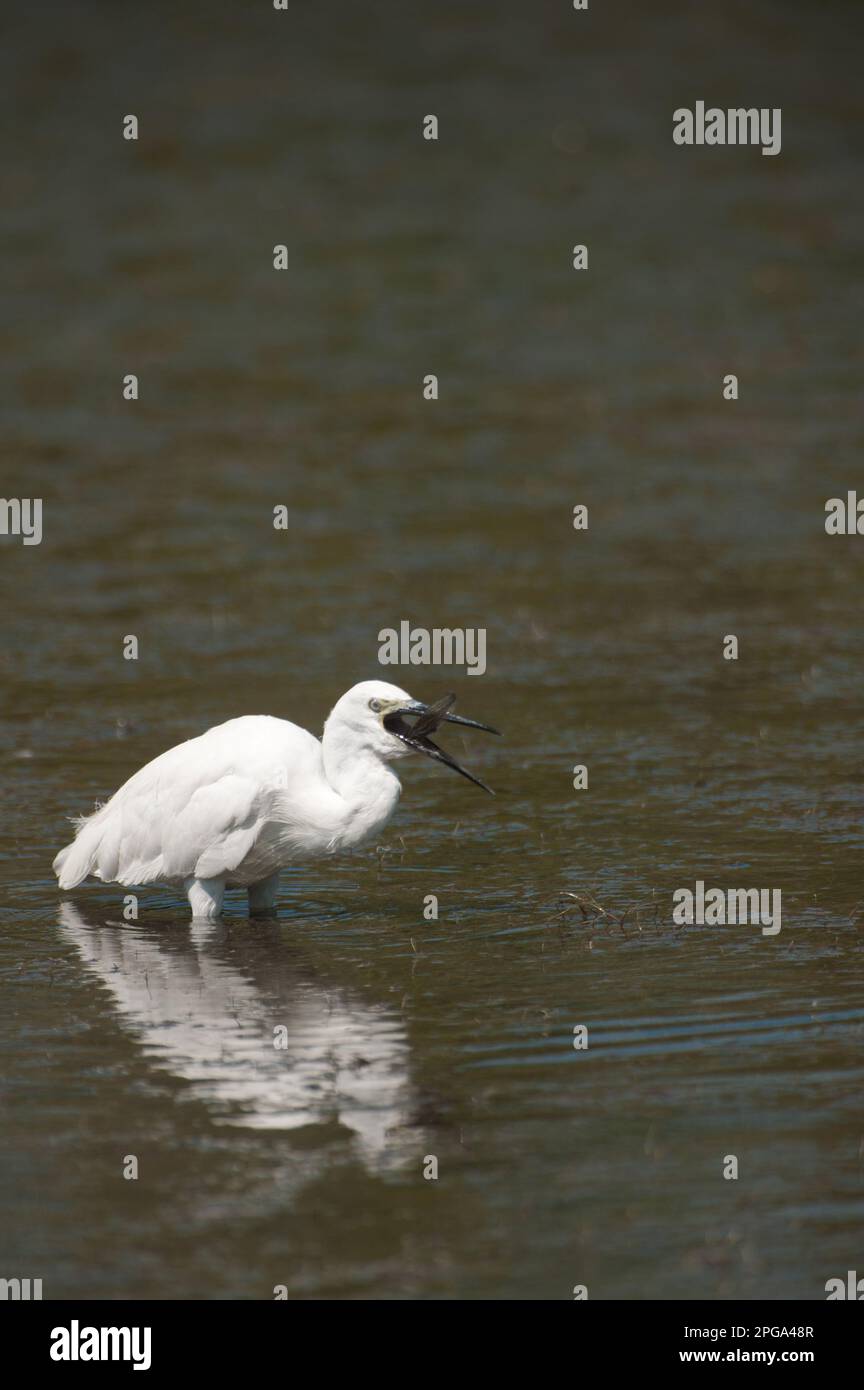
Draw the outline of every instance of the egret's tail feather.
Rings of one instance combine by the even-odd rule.
[[[88,877],[91,871],[92,857],[77,841],[67,846],[57,854],[53,862],[53,868],[61,888],[66,889],[75,887]]]
[[[112,814],[112,803],[99,808],[89,816],[75,818],[76,834],[74,840],[57,854],[53,862],[53,868],[62,889],[74,888],[90,876],[107,883],[134,885],[157,881],[166,877],[164,855],[157,847],[140,845],[129,830],[130,822],[123,814],[122,806]]]
[[[53,862],[53,869],[57,877],[61,888],[67,889],[75,887],[96,871],[96,865],[101,839],[101,830],[92,824],[93,817],[75,817],[73,823],[76,827],[76,838],[58,853]]]

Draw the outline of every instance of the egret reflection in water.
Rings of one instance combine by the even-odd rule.
[[[189,1083],[194,1096],[206,1103],[215,1122],[255,1128],[294,1130],[313,1125],[339,1125],[346,1131],[365,1164],[374,1171],[400,1162],[420,1141],[410,1119],[415,1103],[409,1073],[409,1051],[403,1025],[392,1009],[365,1002],[317,978],[277,928],[267,934],[266,982],[255,978],[255,958],[242,972],[230,958],[231,929],[219,923],[195,922],[181,932],[99,919],[66,900],[60,907],[60,932],[76,946],[86,966],[108,990],[123,1024],[133,1032],[146,1055],[156,1066]]]

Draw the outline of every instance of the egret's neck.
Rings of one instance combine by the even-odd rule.
[[[384,826],[393,814],[401,792],[400,782],[392,768],[370,749],[359,747],[352,740],[343,740],[337,731],[325,726],[322,748],[324,770],[328,782],[345,803],[344,825],[339,834],[339,846],[347,848],[357,845]]]

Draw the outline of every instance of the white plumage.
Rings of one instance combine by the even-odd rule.
[[[426,737],[415,737],[401,716],[423,716],[433,730],[441,719],[486,728],[448,713],[437,715],[396,687],[378,680],[357,684],[337,702],[327,721],[321,741],[293,723],[264,715],[235,718],[161,754],[131,777],[102,808],[78,822],[76,838],[55,857],[54,866],[61,888],[73,888],[89,876],[129,886],[160,882],[184,887],[195,917],[218,917],[226,886],[248,887],[251,913],[272,911],[278,889],[279,870],[291,864],[355,847],[382,829],[395,809],[402,788],[390,762],[413,750],[425,752],[464,771]]]

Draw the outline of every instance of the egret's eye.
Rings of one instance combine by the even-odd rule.
[[[383,706],[381,700],[374,698],[369,701],[369,708],[374,712],[380,712]]]

